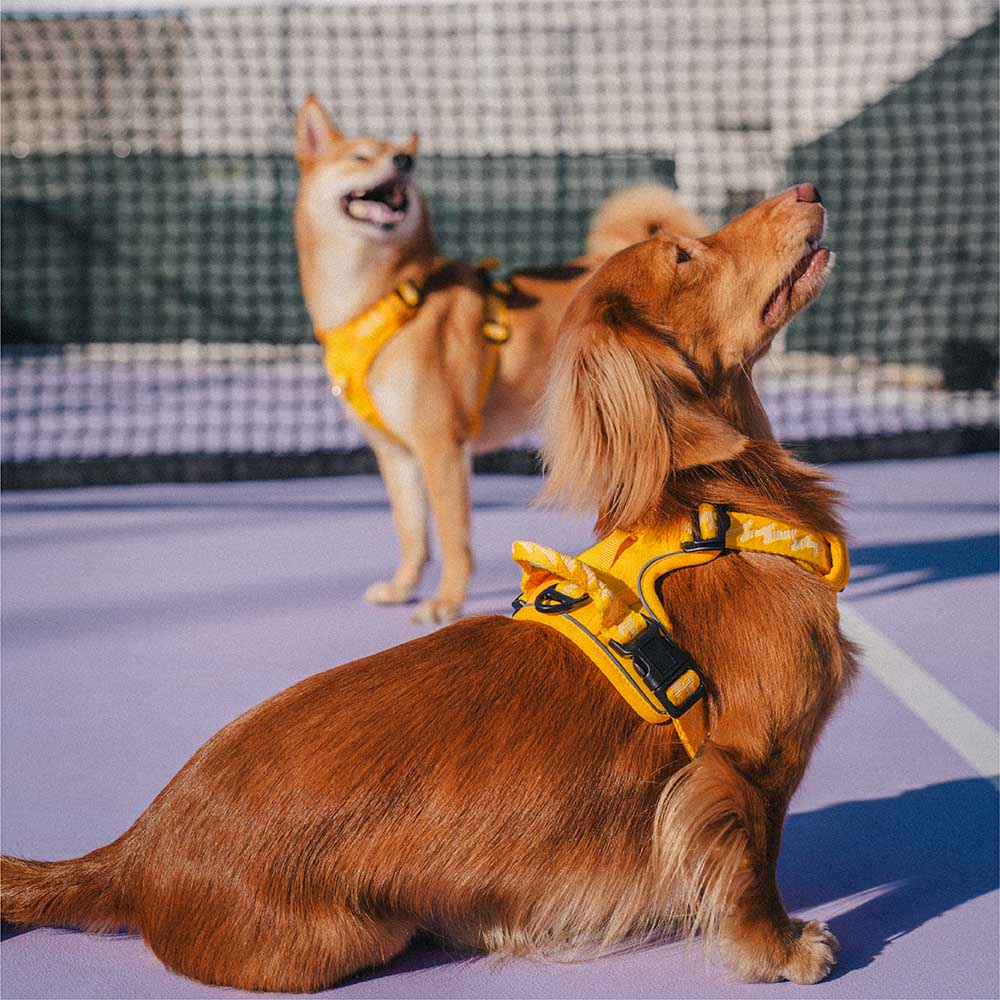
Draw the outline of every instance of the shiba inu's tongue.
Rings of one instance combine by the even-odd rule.
[[[405,218],[409,201],[406,185],[400,178],[395,177],[370,189],[359,189],[346,194],[342,200],[343,211],[353,218],[386,228],[390,228]]]
[[[382,201],[362,199],[350,199],[347,204],[347,213],[354,218],[382,225],[393,224],[402,220],[406,212],[392,208]]]

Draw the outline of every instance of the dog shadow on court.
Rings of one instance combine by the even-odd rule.
[[[958,906],[997,889],[1000,884],[997,850],[1000,802],[995,783],[980,777],[938,783],[885,798],[844,802],[788,817],[781,856],[779,881],[789,910],[796,913],[855,896],[855,904],[827,922],[842,944],[833,978],[870,964],[895,939]]]
[[[853,596],[869,597],[907,590],[924,585],[977,576],[996,576],[1000,571],[1000,536],[994,533],[983,533],[966,537],[908,541],[853,547],[851,551]]]

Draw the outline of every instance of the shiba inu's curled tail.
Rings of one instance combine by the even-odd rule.
[[[706,223],[693,211],[685,205],[673,190],[661,184],[648,183],[627,188],[614,194],[605,201],[593,217],[587,241],[587,254],[604,258],[660,232],[699,237],[710,231]]]
[[[48,862],[25,860],[3,855],[0,859],[0,913],[5,921],[22,925],[70,927],[97,932],[116,930],[128,924],[123,898],[119,890],[120,870],[120,849],[118,841],[76,859]]]

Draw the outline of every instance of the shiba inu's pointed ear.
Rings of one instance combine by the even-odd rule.
[[[412,133],[407,143],[400,148],[402,152],[414,156],[416,155],[419,143],[419,133]]]
[[[321,103],[314,95],[310,95],[303,103],[298,114],[296,124],[296,156],[300,163],[307,164],[321,158],[328,153],[336,142],[340,141],[343,137],[332,121]]]

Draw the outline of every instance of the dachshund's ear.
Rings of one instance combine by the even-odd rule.
[[[298,113],[296,123],[296,157],[302,166],[308,165],[328,154],[336,143],[342,140],[343,136],[333,123],[320,101],[312,94],[302,104]]]
[[[544,406],[546,429],[544,455],[549,477],[541,499],[561,501],[576,509],[598,508],[601,529],[637,527],[655,514],[670,476],[683,469],[735,458],[748,442],[707,399],[678,355],[646,339],[614,331],[595,321],[582,328],[564,331]]]
[[[688,468],[727,461],[737,456],[748,444],[747,438],[728,422],[721,412],[706,399],[692,401],[682,400],[674,402],[670,408],[669,429],[671,444],[671,471],[675,472]]]
[[[411,156],[415,156],[419,145],[419,133],[412,133],[406,144],[401,147],[401,152],[407,153]]]

